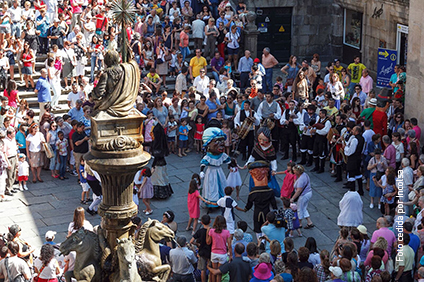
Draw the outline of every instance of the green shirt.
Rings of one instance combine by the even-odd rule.
[[[415,254],[412,248],[408,245],[403,245],[403,248],[400,250],[398,250],[398,254],[396,255],[395,262],[395,271],[398,272],[400,266],[404,266],[404,272],[412,270],[415,256]]]
[[[375,107],[370,107],[365,109],[361,112],[360,117],[364,117],[365,119],[370,121],[371,123],[371,127],[369,128],[373,129],[373,112],[375,111]]]

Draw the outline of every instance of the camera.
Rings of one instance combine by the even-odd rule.
[[[275,219],[274,224],[277,228],[282,228],[280,227],[287,228],[287,223],[285,219],[284,218],[284,211],[281,207],[279,210],[275,211],[275,215],[276,215]]]

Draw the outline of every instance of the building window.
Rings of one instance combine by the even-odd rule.
[[[343,42],[344,44],[352,47],[357,49],[361,49],[362,22],[362,13],[358,12],[352,10],[344,9],[344,31]]]

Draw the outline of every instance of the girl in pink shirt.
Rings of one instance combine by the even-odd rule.
[[[281,172],[277,172],[274,174],[284,174],[286,175],[284,179],[283,184],[281,188],[281,199],[285,198],[290,199],[294,190],[294,183],[296,179],[296,177],[293,171],[293,167],[295,166],[295,162],[290,161],[287,165],[287,170]]]
[[[226,228],[226,219],[220,215],[215,218],[212,229],[208,228],[207,233],[206,242],[208,245],[212,244],[211,249],[211,259],[213,269],[218,269],[222,265],[228,261],[228,257],[232,257],[231,248],[231,239],[230,232]],[[221,282],[221,275],[211,275],[211,282]]]

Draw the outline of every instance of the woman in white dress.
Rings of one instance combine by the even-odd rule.
[[[60,96],[61,96],[61,92],[60,75],[61,71],[60,69],[56,69],[55,64],[55,60],[52,56],[47,59],[47,64],[48,80],[51,86],[54,95],[52,99],[51,105],[53,109],[60,109],[59,105],[58,107]]]
[[[327,90],[331,92],[332,96],[332,97],[335,101],[335,106],[339,111],[340,109],[340,100],[345,98],[344,97],[345,93],[343,84],[340,82],[339,75],[335,73],[334,74],[330,76],[330,81],[327,86]]]

